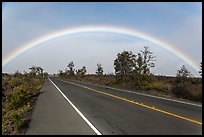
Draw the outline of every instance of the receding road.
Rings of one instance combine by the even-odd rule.
[[[68,122],[64,122],[62,125],[65,131],[64,134],[98,134],[93,129],[94,126],[101,134],[106,135],[125,135],[123,134],[132,135],[191,135],[189,134],[202,135],[202,104],[191,102],[185,103],[177,101],[173,101],[168,99],[159,98],[125,91],[95,85],[77,81],[67,81],[57,78],[50,78],[47,81],[47,86],[50,86],[53,93],[57,97],[61,96],[58,102],[62,102],[64,104],[56,103],[61,109],[55,110],[62,112],[56,112],[61,115],[67,111],[67,117],[72,118],[78,119],[77,122],[72,125]],[[39,112],[34,111],[33,122],[31,120],[31,126],[27,133],[32,134],[38,134],[40,130],[34,130],[34,128],[39,127],[39,122],[43,128],[43,125],[37,117],[42,114]],[[74,108],[70,106],[70,102],[74,105],[87,120],[91,123],[92,127],[81,117]],[[50,134],[54,133],[49,133],[49,129],[47,126],[41,133]],[[59,115],[55,115],[55,120],[57,125],[59,123],[57,119],[58,119]],[[44,112],[43,111],[44,115],[50,115],[45,112]],[[72,127],[72,133],[68,130]],[[79,123],[79,128],[73,128],[73,127],[77,127]],[[69,115],[70,111],[74,114]],[[36,110],[39,108],[36,104]],[[58,126],[55,127],[61,128],[59,124]],[[54,132],[58,131],[56,128]],[[60,117],[66,117],[65,115]],[[48,126],[54,126],[49,124]],[[67,99],[70,101],[69,103]]]

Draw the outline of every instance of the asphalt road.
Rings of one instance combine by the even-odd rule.
[[[96,134],[91,127],[87,125],[87,124],[80,116],[72,106],[64,98],[60,93],[58,89],[53,85],[51,81],[47,79],[44,84],[40,92],[42,94],[40,94],[34,107],[34,110],[32,116],[30,124],[29,122],[29,127],[25,134],[28,135],[68,135],[66,134],[73,135],[83,135],[85,134],[94,135]]]
[[[193,102],[189,102],[189,104],[176,102],[174,101],[147,96],[142,95],[109,88],[86,83],[77,81],[66,81],[61,79],[55,78],[50,78],[49,82],[53,84],[58,91],[55,92],[62,92],[87,119],[101,134],[106,135],[122,135],[126,134],[131,135],[191,135],[189,134],[202,135],[202,104],[196,104]],[[86,128],[90,131],[84,134],[93,134],[90,130],[88,124],[86,124]],[[76,129],[71,131],[77,134],[78,134]],[[83,129],[83,127],[78,127],[79,131]],[[84,120],[78,117],[77,119],[81,119],[79,123]],[[65,127],[69,128],[69,122]],[[74,111],[70,106],[70,111]],[[55,110],[58,111],[64,111],[63,110]],[[66,105],[69,105],[68,101]]]

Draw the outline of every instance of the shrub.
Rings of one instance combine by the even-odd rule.
[[[16,133],[18,129],[19,130],[23,124],[22,120],[20,119],[19,115],[16,114],[12,116],[12,120],[14,124],[15,129]]]
[[[4,118],[2,118],[2,133],[3,135],[7,133],[6,124],[6,122]]]
[[[5,111],[5,109],[3,109],[2,118],[2,134],[18,134],[20,129],[22,129],[27,123],[28,122],[24,120],[28,111],[32,109],[32,106],[31,108],[30,103],[27,104],[21,107],[16,110],[9,110]]]
[[[14,88],[18,86],[23,83],[20,79],[16,78],[12,78],[9,82],[9,84],[10,84],[12,88]]]
[[[31,100],[33,102],[35,98],[33,98],[33,96],[39,93],[40,92],[38,92],[42,85],[45,79],[41,76],[37,76],[33,77],[31,75],[27,74],[23,74],[21,75],[14,75],[17,77],[15,77],[11,75],[2,78],[2,92],[3,92],[5,96],[2,101],[2,134],[17,134],[22,133],[24,128],[27,127],[30,118],[28,117],[30,113],[32,108],[30,104]]]
[[[30,97],[31,97],[30,93],[26,88],[24,85],[19,85],[21,86],[18,86],[14,88],[12,93],[10,93],[6,94],[6,98],[8,99],[6,99],[10,109],[15,109],[24,105],[28,103]]]
[[[149,83],[146,87],[147,90],[155,90],[164,92],[168,92],[169,88],[168,85],[162,82],[156,82],[152,83]]]
[[[177,97],[180,98],[184,98],[189,99],[191,97],[190,92],[186,87],[182,85],[180,86],[176,85],[178,86],[176,86],[172,89],[172,93]]]

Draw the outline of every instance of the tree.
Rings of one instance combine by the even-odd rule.
[[[36,74],[36,67],[34,65],[28,69],[32,70],[30,71],[32,72],[30,72],[32,76],[35,76]]]
[[[81,74],[84,75],[85,75],[87,71],[86,72],[86,67],[84,65],[81,70]]]
[[[40,67],[36,67],[36,72],[37,74],[41,74],[42,76],[43,72],[43,70],[45,70]]]
[[[97,66],[96,74],[99,75],[103,75],[103,69],[102,64],[98,63]]]
[[[65,68],[65,74],[68,75],[68,71],[69,72],[67,68]]]
[[[75,75],[74,70],[74,64],[72,60],[67,66],[68,67],[68,71],[67,72],[69,76],[74,76]]]
[[[136,55],[133,54],[132,51],[128,52],[128,51],[123,51],[122,53],[118,53],[117,56],[117,57],[114,61],[114,65],[115,73],[118,78],[124,79],[124,77],[130,75],[135,68],[136,64]]]
[[[59,76],[63,76],[63,71],[61,70],[59,70],[58,73]]]
[[[139,74],[149,75],[150,73],[150,69],[155,66],[154,60],[155,61],[156,61],[155,58],[157,57],[153,56],[153,52],[150,51],[148,46],[145,46],[144,49],[144,51],[141,50],[141,53],[138,53],[138,55],[136,61],[137,64],[136,69]]]
[[[58,74],[62,74],[64,72],[62,70],[58,70]]]
[[[180,98],[180,97],[185,98],[189,98],[189,97],[191,98],[192,96],[188,87],[189,83],[187,80],[188,80],[188,78],[193,77],[193,76],[190,72],[185,66],[186,65],[182,65],[181,69],[177,71],[176,76],[176,80],[175,78],[176,83],[173,87],[172,89],[172,93],[176,95],[176,96]]]
[[[186,65],[183,65],[180,70],[177,71],[176,78],[177,82],[185,83],[183,82],[185,82],[187,78],[192,77],[194,76],[190,73],[190,71],[184,66]]]
[[[201,77],[202,75],[202,61],[200,64],[200,71],[199,72]]]
[[[21,72],[17,70],[14,74],[14,77],[18,77],[19,76],[23,74]]]
[[[140,74],[142,74],[142,73],[143,59],[141,54],[139,52],[136,60],[137,65],[135,71]]]
[[[44,76],[46,79],[49,75],[47,72],[44,72]]]
[[[84,66],[83,65],[82,69],[78,69],[76,72],[77,75],[84,76],[85,75],[87,71],[86,72],[86,67]]]
[[[183,65],[179,71],[178,69],[176,76],[179,77],[187,77],[185,78],[189,77],[192,77],[192,75],[189,70],[184,66],[186,65]]]

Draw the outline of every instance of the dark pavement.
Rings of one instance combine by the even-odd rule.
[[[26,135],[67,135],[65,134],[74,135],[80,135],[89,134],[94,135],[96,134],[87,124],[79,115],[67,101],[50,81],[51,80],[46,80],[41,90],[41,94],[39,96],[32,115],[32,120],[29,125],[29,127],[26,133]]]
[[[50,78],[51,80],[88,120],[104,135],[110,134],[111,135],[122,135],[126,134],[131,135],[178,135],[202,134],[202,106],[190,105],[162,99],[125,92],[120,90],[112,89],[82,82],[72,81],[65,81],[61,79],[55,78]],[[56,114],[52,114],[45,110],[47,106],[41,106],[41,110],[37,111],[37,105],[36,110],[33,115],[33,124],[31,121],[31,127],[36,127],[29,131],[33,132],[26,132],[34,134],[36,130],[39,125],[43,127],[45,125],[53,127],[64,128],[64,134],[95,134],[83,120],[74,110],[65,99],[63,101],[63,96],[60,97],[59,89],[53,89],[54,87],[50,81],[46,81],[47,83],[47,90],[52,89],[53,95],[50,94],[50,99],[45,94],[43,99],[40,94],[39,100],[42,100],[41,104],[43,104],[43,101],[51,105],[50,110],[54,107]],[[113,97],[115,96],[138,102],[153,107],[158,108],[161,112],[126,101]],[[59,134],[57,129],[51,132],[48,130],[54,130],[47,128],[43,131],[50,134],[54,133]],[[162,111],[171,113],[176,115],[188,119],[186,120],[178,117],[163,113]],[[56,120],[60,117],[67,117],[67,122]],[[48,117],[52,117],[55,121],[49,124],[45,123],[51,118]],[[75,118],[78,122],[70,124],[69,120]],[[80,125],[79,130],[75,130],[78,124]],[[39,115],[43,112],[44,117],[39,117]],[[43,119],[44,118],[48,120],[43,122],[39,119]],[[99,93],[98,91],[102,91],[104,93]],[[80,130],[84,128],[83,132]],[[38,100],[38,102],[36,103],[40,104]],[[54,102],[51,100],[55,100]]]

